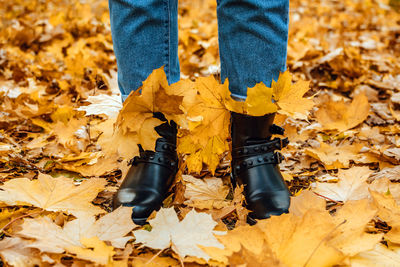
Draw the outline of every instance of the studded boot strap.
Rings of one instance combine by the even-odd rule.
[[[157,164],[168,168],[172,170],[172,171],[176,170],[178,163],[178,157],[176,151],[176,145],[168,142],[161,138],[157,140],[156,145],[155,151],[146,151],[140,150],[140,156],[136,156],[127,163],[129,164],[136,165],[140,163],[148,163]]]
[[[243,171],[247,169],[261,165],[270,164],[277,164],[281,163],[284,158],[282,154],[276,150],[280,150],[288,145],[289,141],[288,138],[280,139],[282,138],[275,138],[272,140],[267,140],[263,142],[251,145],[248,145],[236,148],[232,150],[232,172],[234,176]],[[270,133],[282,135],[284,134],[284,129],[274,124],[270,128]]]

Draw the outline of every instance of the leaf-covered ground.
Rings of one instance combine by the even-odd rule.
[[[42,1],[15,0],[2,2],[0,12],[0,254],[2,263],[15,266],[78,266],[89,265],[128,266],[194,266],[199,265],[230,266],[263,264],[269,266],[400,266],[400,73],[400,17],[398,0],[291,1],[288,59],[288,69],[270,89],[260,84],[250,89],[247,103],[238,103],[230,99],[226,84],[218,83],[219,69],[215,0],[194,1],[180,0],[179,53],[183,80],[168,87],[162,70],[155,70],[143,85],[142,95],[134,94],[122,106],[116,83],[116,66],[112,48],[107,1],[100,0]],[[229,110],[243,111],[254,115],[278,110],[276,123],[284,127],[291,142],[283,151],[286,160],[279,165],[293,195],[290,213],[260,221],[254,226],[247,225],[241,189],[232,190],[229,180]],[[181,125],[178,150],[181,154],[180,171],[163,208],[152,215],[149,225],[138,227],[130,221],[130,208],[120,208],[111,212],[111,198],[127,171],[127,161],[137,153],[137,142],[151,148],[157,136],[152,128],[160,122],[151,117],[152,111],[161,111]],[[275,105],[257,107],[261,91],[265,101],[274,97]],[[151,97],[156,90],[158,98]]]

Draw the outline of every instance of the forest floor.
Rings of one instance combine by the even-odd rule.
[[[277,101],[271,106],[250,109],[258,99],[252,98],[243,105],[232,101],[227,94],[227,86],[219,83],[219,64],[216,7],[216,0],[189,1],[181,0],[179,4],[179,53],[182,81],[168,87],[162,70],[156,70],[143,85],[142,95],[133,94],[122,105],[116,81],[116,65],[111,36],[107,1],[99,0],[15,0],[1,3],[0,18],[0,252],[2,264],[17,266],[96,266],[195,266],[199,265],[230,266],[263,264],[269,266],[400,266],[400,15],[399,0],[291,1],[287,71],[269,88],[261,85],[251,90],[263,90]],[[290,145],[281,151],[285,158],[280,168],[292,194],[290,212],[248,226],[240,187],[233,189],[230,183],[229,111],[240,109],[251,115],[278,110],[275,123],[285,128]],[[152,215],[149,224],[142,227],[134,225],[130,218],[131,208],[124,207],[111,211],[111,200],[129,167],[126,163],[138,153],[137,142],[151,149],[157,136],[152,128],[160,122],[151,117],[152,111],[164,111],[169,119],[181,122],[178,149],[181,157],[179,172],[162,209]],[[156,91],[163,96],[162,102],[152,98],[151,93]],[[139,102],[147,108],[138,109]]]

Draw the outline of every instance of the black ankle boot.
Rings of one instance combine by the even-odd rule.
[[[162,138],[157,139],[155,151],[144,151],[139,144],[140,155],[133,158],[130,162],[131,166],[125,178],[118,191],[114,196],[113,201],[113,207],[114,209],[121,205],[133,207],[132,214],[132,219],[136,224],[141,225],[145,224],[148,217],[154,210],[158,210],[161,206],[174,179],[178,169],[178,157],[176,151],[176,147],[177,125],[172,121],[170,125],[166,122],[154,128]],[[154,116],[162,120],[166,121],[164,116],[158,113]]]
[[[282,161],[283,157],[279,152],[274,152],[288,145],[288,139],[275,138],[271,140],[272,134],[278,134],[283,135],[284,129],[272,123],[276,114],[269,114],[262,116],[250,116],[232,112],[231,117],[232,157],[232,181],[235,187],[236,181],[240,184],[244,184],[244,191],[248,209],[250,210],[249,219],[261,219],[268,218],[272,215],[279,215],[283,213],[287,213],[290,203],[290,194],[277,165]]]

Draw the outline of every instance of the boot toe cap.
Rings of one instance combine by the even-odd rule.
[[[255,219],[264,219],[268,218],[273,215],[278,216],[284,213],[288,213],[288,211],[290,204],[290,196],[287,191],[275,191],[273,192],[269,192],[264,195],[259,196],[253,200],[249,201],[249,208],[252,212],[248,215]]]
[[[154,207],[140,205],[136,205],[132,208],[132,212],[131,217],[134,223],[138,225],[142,225],[146,224],[147,219],[155,209]]]
[[[147,219],[154,210],[158,210],[162,204],[162,197],[157,191],[153,190],[135,190],[131,188],[125,188],[120,190],[114,195],[113,202],[113,208],[115,209],[122,205],[123,206],[132,207],[132,219],[136,224],[141,225],[145,224]]]

